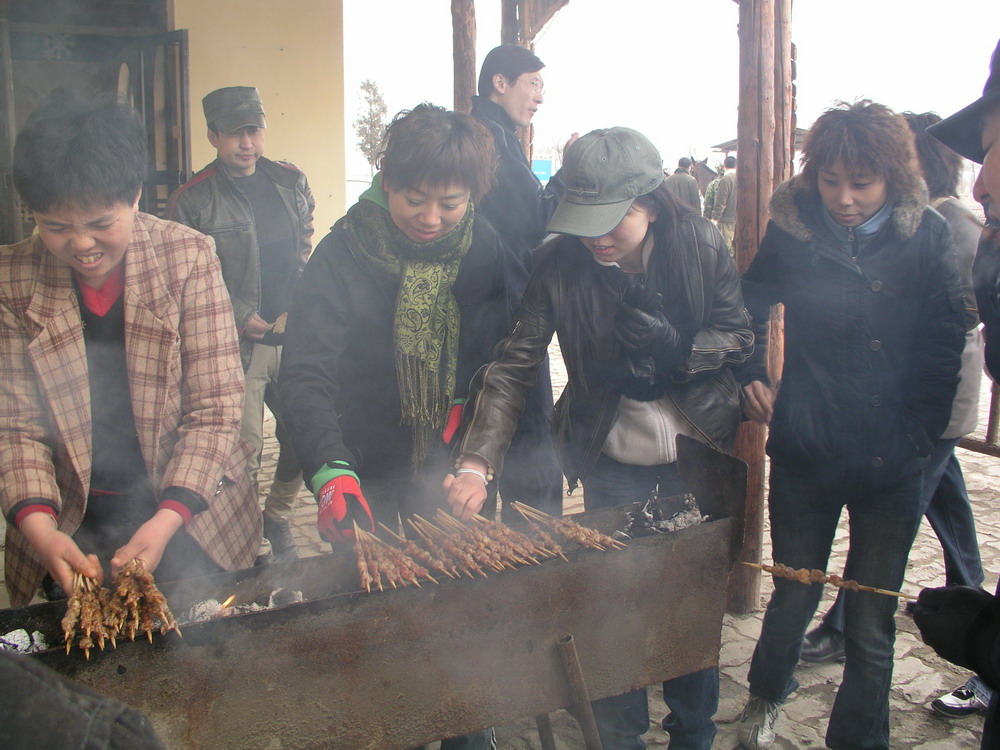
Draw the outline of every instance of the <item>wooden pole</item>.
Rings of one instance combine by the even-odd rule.
[[[471,109],[471,98],[476,92],[476,21],[474,0],[452,0],[451,5],[453,29],[454,102],[454,110],[468,113]]]
[[[521,36],[520,9],[523,0],[501,0],[501,44],[517,44],[521,42]]]
[[[747,268],[755,255],[766,225],[769,199],[774,186],[775,96],[775,0],[741,0],[739,7],[739,102],[737,136],[737,210],[734,252],[737,265],[741,273]],[[733,453],[748,464],[748,479],[744,541],[739,560],[759,564],[762,555],[764,492],[764,427],[748,422],[740,427]],[[737,565],[730,578],[728,610],[735,613],[750,612],[760,607],[760,571]]]

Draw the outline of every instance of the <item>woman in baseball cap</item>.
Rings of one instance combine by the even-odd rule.
[[[558,335],[569,381],[554,410],[553,432],[570,488],[583,481],[586,510],[643,501],[655,492],[665,497],[686,491],[676,467],[676,435],[684,434],[724,451],[730,450],[741,417],[738,389],[731,367],[749,357],[753,341],[736,270],[723,238],[710,222],[678,204],[663,185],[663,163],[655,147],[641,134],[625,127],[591,131],[568,149],[563,169],[567,190],[547,228],[562,235],[536,251],[534,269],[511,335],[497,346],[497,359],[479,370],[472,383],[466,428],[455,473],[444,480],[452,512],[467,518],[480,510],[487,490],[469,470],[498,475],[526,396],[554,333]],[[718,701],[718,671],[712,668],[664,683],[664,698],[671,712],[662,723],[676,746],[709,750],[715,733],[713,717]],[[595,716],[604,747],[641,748],[649,722],[645,689],[594,702]]]

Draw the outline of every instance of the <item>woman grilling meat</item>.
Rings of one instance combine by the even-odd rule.
[[[803,145],[803,173],[777,188],[771,202],[771,218],[759,252],[743,278],[743,289],[760,343],[743,375],[747,416],[770,427],[767,450],[770,461],[769,513],[774,560],[794,568],[825,569],[843,508],[850,516],[850,543],[844,576],[887,590],[900,590],[908,554],[923,512],[922,469],[948,422],[958,381],[966,320],[958,268],[947,221],[930,208],[906,120],[880,104],[861,101],[827,110],[812,126]],[[836,750],[873,750],[889,747],[889,693],[893,662],[895,599],[861,592],[844,592],[846,665],[826,733],[827,746]],[[794,676],[805,632],[822,594],[822,588],[776,578],[749,673],[750,698],[740,718],[740,742],[752,750],[771,746],[781,705],[798,686]],[[776,397],[767,384],[765,334],[771,305],[784,303],[784,369]]]
[[[564,235],[541,248],[512,333],[498,346],[496,360],[476,373],[456,472],[444,480],[452,512],[466,518],[479,511],[487,497],[487,482],[503,469],[503,457],[539,365],[554,334],[558,333],[569,381],[557,405],[552,425],[570,487],[582,480],[587,510],[646,500],[654,490],[670,496],[684,490],[676,469],[676,434],[686,434],[728,451],[740,421],[739,391],[730,366],[745,360],[753,345],[736,270],[724,240],[711,223],[679,206],[663,186],[662,159],[647,138],[633,130],[620,127],[590,132],[568,150],[563,169],[568,189],[548,228]],[[715,732],[713,717],[718,701],[718,669],[710,669],[663,683],[665,700],[672,713],[663,721],[673,748],[710,749]],[[594,702],[595,719],[605,748],[641,748],[649,722],[645,689]]]
[[[319,245],[305,268],[288,321],[280,381],[289,426],[307,478],[319,500],[318,527],[322,538],[335,545],[352,540],[355,520],[371,532],[374,518],[394,527],[400,515],[432,513],[440,498],[440,475],[447,469],[452,441],[472,374],[489,358],[495,343],[507,332],[513,307],[511,275],[526,273],[504,249],[492,227],[475,213],[473,202],[487,192],[497,160],[491,135],[471,116],[424,104],[397,116],[387,130],[380,171],[372,185]],[[445,749],[491,747],[491,731],[445,741]]]
[[[69,594],[75,571],[96,579],[136,557],[162,581],[251,566],[260,538],[260,515],[245,467],[250,447],[240,441],[239,426],[244,388],[230,303],[211,240],[185,227],[137,211],[146,165],[146,134],[138,113],[112,99],[83,100],[58,91],[36,107],[18,136],[14,151],[14,184],[35,218],[38,234],[0,252],[0,502],[7,520],[6,581],[13,606],[28,604],[45,575]]]

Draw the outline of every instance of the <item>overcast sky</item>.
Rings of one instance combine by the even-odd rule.
[[[545,63],[545,101],[534,119],[536,150],[542,151],[578,132],[623,124],[643,132],[658,146],[668,166],[684,153],[715,160],[710,146],[736,137],[738,82],[738,5],[728,0],[570,0],[537,39],[535,51]],[[868,97],[898,110],[953,112],[981,95],[990,57],[1000,35],[1000,0],[953,0],[943,3],[926,0],[795,0],[792,37],[797,47],[797,114],[799,127],[807,127],[822,111],[837,101]],[[360,82],[369,77],[382,89],[390,114],[424,101],[453,106],[450,0],[345,0],[345,78],[348,177],[367,178],[368,168],[358,151],[352,124],[358,113]],[[476,0],[478,61],[499,41],[499,0]]]

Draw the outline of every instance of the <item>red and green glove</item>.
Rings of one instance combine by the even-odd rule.
[[[328,462],[312,477],[311,484],[318,501],[317,528],[320,535],[324,540],[332,544],[352,542],[354,538],[354,523],[369,532],[374,532],[374,521],[368,504],[361,491],[359,480],[348,461],[337,460]]]

